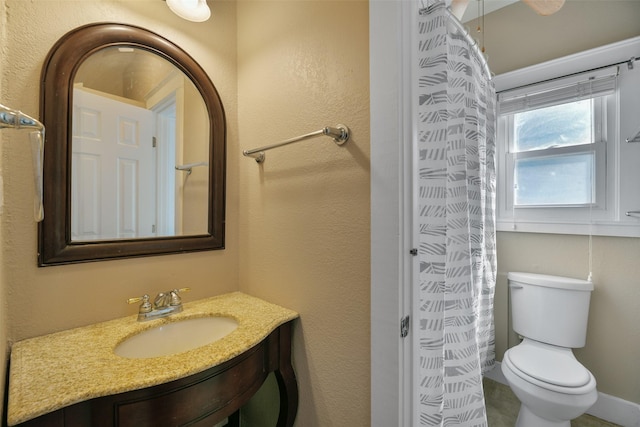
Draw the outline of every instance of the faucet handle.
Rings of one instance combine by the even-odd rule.
[[[140,297],[129,298],[127,301],[128,304],[131,304],[142,301],[142,304],[140,305],[139,312],[142,313],[148,313],[152,311],[152,306],[150,302],[150,297],[146,294]]]
[[[186,288],[174,289],[170,292],[171,298],[170,306],[178,306],[182,304],[181,298],[178,294],[182,292],[187,292],[191,290],[189,287],[184,287]]]

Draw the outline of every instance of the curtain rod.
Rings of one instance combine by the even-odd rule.
[[[562,79],[592,72],[604,69],[611,67],[627,64],[628,69],[634,69],[634,62],[640,60],[640,58],[632,56],[630,59],[609,64],[582,71],[572,73],[548,79],[511,88],[502,90],[497,92],[497,94],[525,88],[537,85]]]

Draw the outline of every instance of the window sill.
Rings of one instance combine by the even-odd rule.
[[[498,219],[496,223],[496,231],[556,234],[585,235],[624,237],[640,237],[640,218],[635,219],[629,219],[624,222],[600,222],[592,224],[586,223],[577,223],[573,222],[569,223],[555,222],[514,221],[509,219]]]

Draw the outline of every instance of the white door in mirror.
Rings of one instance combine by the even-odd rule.
[[[121,238],[151,237],[155,235],[154,225],[156,219],[155,154],[152,142],[152,111],[113,99],[106,94],[74,88],[73,150],[72,165],[72,240],[76,241]]]

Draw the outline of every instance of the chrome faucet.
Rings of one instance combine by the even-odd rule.
[[[182,288],[169,291],[161,292],[156,296],[152,304],[151,304],[149,295],[146,294],[140,297],[131,298],[126,301],[130,304],[142,301],[142,303],[139,308],[138,317],[137,321],[144,321],[169,316],[169,315],[183,311],[182,302],[180,295],[181,292],[186,292],[190,290],[190,288]]]

